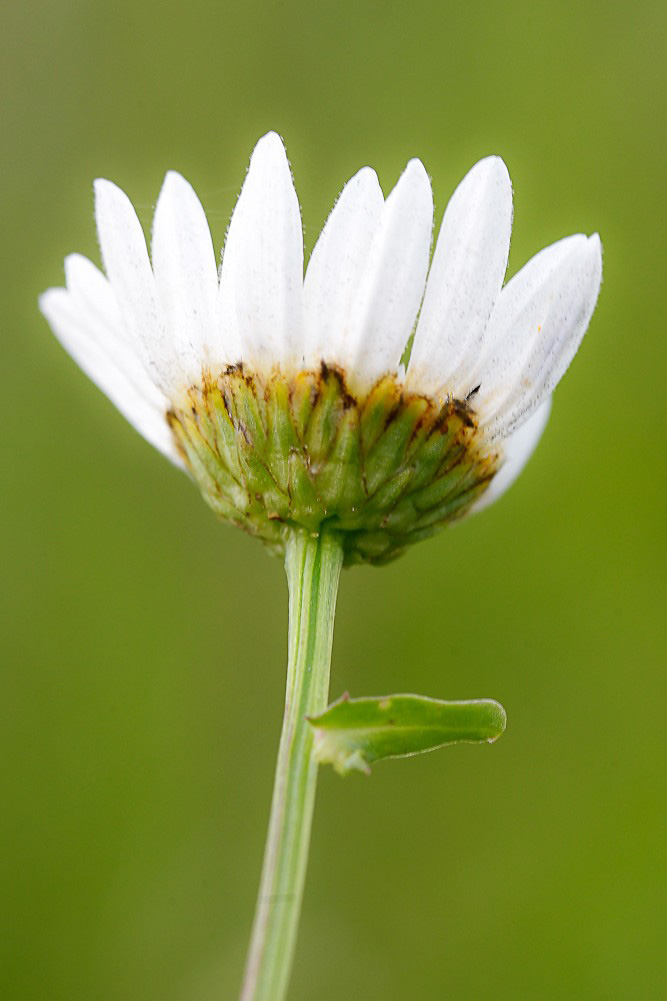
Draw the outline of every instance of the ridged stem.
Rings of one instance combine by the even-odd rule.
[[[317,766],[313,753],[313,735],[305,717],[320,713],[326,708],[337,589],[343,555],[340,542],[336,536],[322,531],[317,537],[296,529],[291,535],[286,548],[285,563],[289,589],[289,623],[288,664],[285,708],[275,776],[271,813],[260,886],[240,1001],[284,1001],[293,958],[305,879],[317,777]]]

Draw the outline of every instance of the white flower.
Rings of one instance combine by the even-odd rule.
[[[158,200],[153,225],[151,262],[139,221],[127,196],[109,180],[95,183],[97,226],[106,276],[79,254],[65,259],[66,289],[49,289],[39,303],[61,343],[132,424],[156,447],[180,466],[187,463],[166,416],[208,377],[240,363],[261,378],[318,369],[322,362],[341,370],[353,392],[362,397],[385,375],[392,375],[406,394],[419,394],[442,406],[455,399],[467,407],[484,442],[495,451],[498,471],[480,503],[494,499],[518,474],[538,441],[548,416],[550,396],[576,352],[593,312],[601,280],[601,248],[598,236],[573,235],[539,252],[504,288],[512,219],[512,191],[507,169],[499,157],[482,159],[464,178],[447,207],[429,265],[434,207],[429,179],[421,161],[412,159],[386,200],[373,170],[364,167],[345,185],[311,255],[304,280],[302,222],[288,162],[280,138],[272,132],[258,142],[229,227],[220,272],[204,212],[191,186],[178,173],[168,172]],[[414,330],[414,339],[406,370],[400,364]]]

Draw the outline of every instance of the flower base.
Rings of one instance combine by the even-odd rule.
[[[485,489],[499,466],[499,457],[478,434],[474,413],[466,402],[448,399],[440,404],[425,396],[406,392],[394,376],[385,376],[367,394],[353,395],[341,370],[323,365],[319,370],[262,378],[239,365],[203,379],[202,386],[190,389],[181,406],[170,411],[168,419],[190,470],[215,513],[261,538],[276,554],[284,553],[287,528],[298,527],[317,534],[323,527],[342,536],[345,563],[382,563],[395,557],[410,544],[431,535],[439,527],[464,514]]]

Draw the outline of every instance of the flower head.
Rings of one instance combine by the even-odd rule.
[[[150,260],[141,226],[127,196],[108,180],[95,183],[97,226],[106,276],[79,254],[65,259],[66,289],[49,289],[39,303],[61,343],[134,426],[163,453],[193,476],[213,510],[282,551],[286,532],[294,524],[316,532],[324,523],[343,537],[347,561],[383,561],[454,518],[496,498],[521,471],[545,427],[552,392],[574,356],[592,315],[601,282],[600,238],[573,235],[539,252],[504,288],[512,219],[512,184],[500,157],[482,159],[465,177],[448,204],[431,259],[433,207],[430,183],[422,162],[412,159],[386,200],[373,169],[363,168],[345,185],[314,248],[304,277],[301,214],[282,140],[272,132],[258,142],[229,227],[220,272],[203,208],[189,184],[178,173],[168,172],[155,210]]]

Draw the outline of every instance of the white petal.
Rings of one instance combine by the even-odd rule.
[[[344,187],[328,219],[311,255],[306,274],[304,288],[305,340],[305,365],[309,368],[317,365],[321,359],[340,365],[352,301],[368,258],[370,247],[381,217],[384,199],[375,171],[365,166]]]
[[[477,355],[491,311],[500,292],[508,260],[512,220],[512,193],[509,175],[502,159],[493,156],[480,161],[464,178],[447,206],[434,254],[408,369],[408,384],[422,392],[435,393],[443,387],[456,396],[459,383]]]
[[[493,407],[511,389],[517,373],[523,365],[528,344],[528,332],[541,324],[555,274],[568,259],[586,245],[586,237],[580,234],[563,239],[539,252],[514,276],[502,290],[490,318],[479,359],[471,368],[461,389],[463,397],[477,385],[481,387],[476,401],[478,408],[486,403],[487,407]]]
[[[176,351],[165,329],[158,307],[154,276],[150,265],[143,231],[129,199],[117,186],[107,180],[96,180],[95,187],[97,227],[104,265],[119,305],[126,327],[140,348],[147,367],[157,384],[167,393],[181,389],[184,383],[191,381],[191,375]]]
[[[540,439],[548,421],[551,409],[551,397],[548,397],[524,424],[503,443],[503,464],[480,499],[473,505],[472,512],[479,511],[495,502],[515,481],[532,455]]]
[[[164,396],[151,379],[145,366],[136,342],[128,332],[109,281],[90,260],[78,254],[71,254],[65,260],[65,272],[67,287],[81,319],[81,326],[117,368],[123,372],[138,391],[157,407],[162,408],[166,401]]]
[[[529,303],[517,319],[516,325],[510,336],[499,348],[490,368],[490,379],[493,396],[482,391],[482,404],[489,433],[503,435],[517,427],[534,411],[545,396],[551,394],[572,360],[585,333],[596,303],[601,281],[602,261],[599,237],[595,235],[582,243],[577,240],[573,250],[556,266],[550,278],[539,285]],[[503,380],[494,373],[494,367],[509,369]]]
[[[343,350],[343,364],[361,380],[371,383],[384,374],[396,370],[411,334],[423,294],[429,257],[433,215],[433,202],[429,178],[421,162],[415,159],[410,162],[384,205],[380,222],[370,248],[367,264],[351,306],[350,320]]]
[[[235,315],[244,361],[266,370],[279,361],[283,366],[300,362],[303,351],[303,236],[298,202],[284,148],[276,133],[269,133],[259,141],[252,155],[249,170],[230,223],[222,264],[220,291],[225,325],[233,331],[234,325],[229,315],[230,307]]]
[[[155,398],[145,396],[118,365],[114,347],[106,329],[81,304],[74,295],[64,289],[54,288],[46,291],[39,299],[40,308],[61,343],[88,376],[109,398],[132,425],[153,445],[178,466],[183,465],[165,417],[166,401],[163,397],[161,405],[156,405]],[[144,373],[145,378],[153,393],[157,392]]]
[[[161,312],[173,347],[186,366],[186,359],[193,359],[194,376],[201,374],[202,364],[218,362],[221,354],[218,312],[218,280],[216,259],[210,232],[204,211],[191,185],[176,172],[168,172],[157,203],[153,224],[152,241],[152,260]]]

